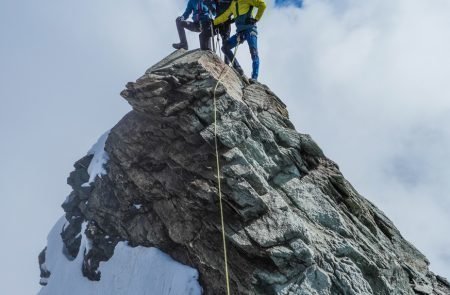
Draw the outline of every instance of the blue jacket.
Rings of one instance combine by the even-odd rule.
[[[189,0],[186,9],[184,13],[182,14],[183,18],[187,20],[191,14],[192,13],[193,14],[192,18],[194,22],[205,21],[209,20],[214,18],[215,14],[216,5],[214,1],[208,0]]]

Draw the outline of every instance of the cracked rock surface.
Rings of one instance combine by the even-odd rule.
[[[343,176],[334,162],[327,158],[310,136],[297,132],[289,119],[285,105],[266,85],[250,84],[224,65],[213,53],[198,51],[176,51],[150,69],[134,83],[128,83],[122,95],[133,108],[111,131],[105,147],[109,160],[105,167],[107,174],[97,178],[88,188],[84,184],[90,179],[86,169],[93,156],[87,156],[78,161],[68,181],[74,190],[63,205],[68,222],[62,233],[66,257],[75,257],[79,251],[82,223],[87,222],[85,233],[93,245],[85,255],[82,273],[91,280],[100,280],[99,263],[112,257],[115,245],[120,241],[128,241],[132,245],[159,248],[180,262],[198,269],[204,294],[225,294],[224,272],[214,148],[213,89],[220,75],[225,76],[217,92],[219,154],[232,294],[318,294],[403,294],[450,294],[450,283],[429,271],[427,258],[404,239],[390,220],[370,202],[359,194]],[[41,268],[43,277],[47,278],[52,274]],[[40,256],[41,265],[45,260],[45,249]]]

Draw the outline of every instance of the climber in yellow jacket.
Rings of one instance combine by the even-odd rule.
[[[257,45],[257,28],[256,24],[261,18],[266,8],[266,4],[264,0],[233,0],[228,9],[214,20],[214,25],[216,26],[227,21],[232,16],[235,21],[236,27],[236,34],[224,42],[222,50],[230,61],[234,59],[233,67],[241,74],[243,74],[243,70],[234,56],[232,49],[245,41],[248,43],[252,60],[252,80],[256,81],[258,79],[259,71],[259,59]],[[256,16],[253,16],[253,11],[254,7],[258,9]]]

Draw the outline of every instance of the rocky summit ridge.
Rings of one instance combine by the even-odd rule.
[[[327,158],[310,136],[297,132],[289,119],[285,104],[266,86],[258,83],[250,84],[230,68],[218,89],[218,136],[228,253],[232,294],[434,294],[439,295],[450,294],[450,283],[429,271],[427,258],[404,239],[390,220],[370,202],[359,194],[343,176],[334,162]],[[109,262],[119,241],[127,241],[130,246],[156,247],[168,254],[175,260],[198,270],[203,294],[225,294],[223,258],[215,165],[213,111],[213,89],[225,66],[212,52],[180,50],[173,53],[152,67],[135,82],[129,83],[121,94],[133,108],[109,133],[104,149],[107,155],[102,172],[94,178],[89,170],[96,155],[91,153],[79,160],[67,181],[73,190],[63,205],[66,221],[60,232],[64,246],[64,253],[68,259],[78,257],[83,236],[90,241],[82,254],[82,272],[87,280],[103,280],[99,264]],[[46,266],[47,249],[40,254],[42,285],[54,274]]]

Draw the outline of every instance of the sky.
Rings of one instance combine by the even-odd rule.
[[[275,8],[272,1],[259,25],[260,79],[283,99],[299,132],[311,134],[329,157],[339,164],[342,171],[360,193],[373,202],[391,218],[404,236],[429,258],[433,272],[450,277],[450,165],[450,35],[450,2],[446,0],[333,0],[305,0],[301,9],[291,5]],[[184,0],[77,1],[34,0],[1,0],[0,5],[0,134],[2,141],[0,148],[0,235],[0,294],[36,294],[39,289],[38,253],[46,246],[46,236],[63,212],[60,205],[71,191],[66,181],[74,162],[83,156],[103,133],[117,123],[131,108],[119,95],[127,82],[136,80],[149,67],[172,51],[171,44],[177,41],[174,19],[183,12]],[[247,46],[243,45],[238,52],[238,56],[248,75],[251,63]],[[191,49],[198,46],[197,36],[189,34]]]

